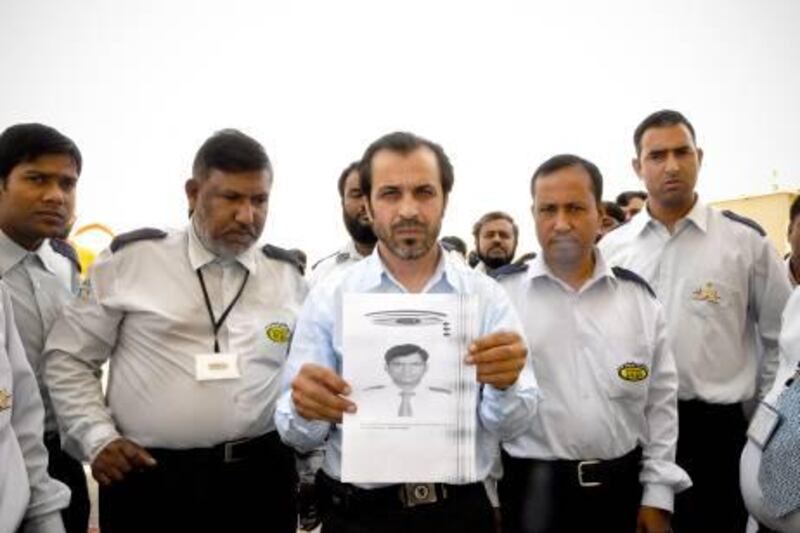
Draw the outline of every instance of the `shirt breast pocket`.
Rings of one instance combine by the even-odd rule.
[[[648,361],[645,358],[635,357],[618,365],[610,376],[607,383],[608,389],[607,388],[609,398],[616,401],[622,401],[636,403],[643,403],[645,402],[650,381],[650,375],[651,369]]]
[[[265,320],[260,327],[258,343],[258,353],[263,356],[276,363],[281,364],[286,360],[291,342],[295,324],[295,317],[288,314],[279,314],[270,317]]]
[[[732,284],[722,281],[696,278],[691,280],[685,285],[682,297],[686,307],[696,316],[713,318],[725,314],[730,307],[740,300],[740,292],[736,290]]]
[[[0,434],[4,434],[11,421],[13,401],[13,383],[10,365],[4,353],[0,358]]]

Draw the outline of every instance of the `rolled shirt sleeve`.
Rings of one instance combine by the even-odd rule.
[[[120,437],[104,397],[100,378],[102,365],[108,360],[117,338],[117,330],[123,318],[123,312],[107,304],[112,299],[114,283],[112,265],[101,258],[93,267],[88,286],[81,297],[75,299],[65,308],[61,317],[54,325],[47,339],[45,354],[47,361],[45,368],[45,378],[65,441],[78,443],[78,454],[90,463],[108,443]]]
[[[678,387],[677,369],[666,336],[666,324],[661,306],[659,304],[656,319],[654,351],[652,363],[652,378],[645,407],[646,431],[646,442],[642,442],[643,456],[640,478],[643,488],[642,505],[673,511],[674,494],[689,488],[692,483],[687,473],[675,463],[678,433],[677,391]]]
[[[756,326],[761,347],[763,351],[757,388],[758,398],[764,398],[772,386],[779,364],[779,351],[778,344],[781,327],[781,316],[793,289],[785,274],[785,268],[778,255],[768,239],[763,238],[754,242],[755,249],[750,281],[748,313],[752,314]]]
[[[319,290],[315,288],[311,292],[303,305],[291,343],[284,379],[283,392],[277,404],[275,416],[276,427],[284,442],[302,452],[308,452],[321,446],[324,442],[332,425],[327,422],[306,419],[297,413],[291,394],[291,382],[305,364],[315,364],[332,370],[339,373],[340,369],[334,350],[332,336],[334,311],[331,299],[320,298]]]
[[[11,425],[24,460],[30,494],[23,520],[23,531],[63,531],[60,511],[68,506],[70,499],[70,491],[64,484],[50,477],[47,470],[48,464],[48,453],[43,441],[44,410],[35,376],[27,361],[19,335],[14,324],[11,301],[4,287],[0,287],[2,294],[4,330],[6,343],[4,347],[11,367],[13,383],[13,391]],[[0,526],[4,523],[5,518],[0,515]],[[2,468],[6,472],[6,464]]]
[[[516,382],[506,390],[500,390],[490,385],[483,387],[480,402],[479,415],[484,426],[499,439],[503,440],[512,438],[524,432],[530,425],[535,414],[538,400],[538,389],[531,361],[531,356],[528,352],[525,365]],[[513,306],[506,293],[498,283],[491,281],[488,285],[487,292],[482,297],[486,300],[480,303],[486,309],[483,328],[484,334],[506,331],[518,333],[527,348],[528,344],[523,333],[524,329]]]

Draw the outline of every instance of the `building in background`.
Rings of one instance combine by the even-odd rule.
[[[720,209],[729,210],[741,215],[752,219],[759,223],[767,233],[770,239],[782,257],[790,251],[787,239],[787,232],[789,221],[789,209],[794,198],[800,194],[800,189],[794,191],[788,190],[781,190],[766,194],[740,197],[733,199],[710,202],[710,204]]]

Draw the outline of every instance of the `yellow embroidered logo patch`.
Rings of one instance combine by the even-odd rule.
[[[721,299],[720,294],[711,282],[707,282],[704,286],[697,289],[692,292],[692,299],[698,301],[705,301],[714,304],[719,304]]]
[[[629,362],[622,365],[618,368],[618,376],[625,381],[636,382],[642,381],[648,377],[649,373],[648,367],[646,365]]]
[[[273,342],[283,344],[288,342],[291,335],[291,331],[288,325],[284,323],[279,323],[275,322],[268,325],[265,330],[267,338]]]
[[[0,411],[12,408],[12,395],[7,391],[3,389],[0,389]]]

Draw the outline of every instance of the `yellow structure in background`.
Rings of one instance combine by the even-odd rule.
[[[778,191],[768,194],[741,197],[734,199],[711,202],[711,204],[720,209],[726,209],[757,221],[765,230],[776,248],[782,257],[790,251],[787,239],[787,232],[789,221],[789,210],[792,202],[800,191]]]
[[[76,250],[81,267],[81,276],[84,277],[87,275],[89,268],[99,253],[109,245],[114,236],[114,232],[108,227],[99,223],[91,223],[82,226],[73,232],[69,239],[70,242]]]

